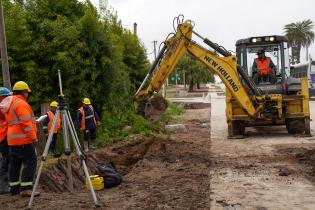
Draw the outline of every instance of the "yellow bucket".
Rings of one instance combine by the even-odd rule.
[[[92,175],[91,174],[90,179],[92,183],[92,187],[93,185],[94,190],[100,190],[104,189],[104,178],[99,176],[100,175]],[[86,178],[85,185],[87,190],[91,190],[89,188],[88,180]]]

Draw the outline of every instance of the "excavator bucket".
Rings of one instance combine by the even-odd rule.
[[[165,112],[168,106],[168,104],[166,100],[161,96],[156,95],[149,99],[150,100],[143,101],[140,103],[138,108],[137,113],[141,115],[147,119],[151,121],[155,121],[159,119]]]

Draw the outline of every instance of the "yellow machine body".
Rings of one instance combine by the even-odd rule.
[[[165,41],[165,46],[160,52],[150,71],[135,95],[134,100],[134,104],[136,112],[147,118],[145,111],[149,100],[155,93],[160,91],[161,87],[173,70],[181,57],[186,53],[190,54],[198,60],[206,65],[210,71],[218,75],[226,87],[226,115],[228,126],[229,137],[236,136],[244,134],[245,127],[260,125],[272,125],[285,124],[289,133],[302,133],[310,134],[309,122],[310,122],[308,83],[307,78],[303,78],[297,81],[299,82],[297,91],[288,93],[266,94],[259,88],[256,85],[237,62],[237,57],[222,47],[201,36],[193,30],[193,24],[189,21],[178,23],[176,33]],[[197,35],[206,44],[213,49],[213,51],[203,47],[191,39],[193,34]],[[151,75],[151,79],[146,89],[142,88]]]

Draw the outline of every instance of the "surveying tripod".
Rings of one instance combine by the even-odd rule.
[[[71,152],[69,138],[69,130],[71,135],[77,154],[81,162],[84,172],[86,179],[87,179],[92,198],[96,207],[100,206],[97,199],[96,195],[91,182],[87,166],[85,161],[85,157],[82,150],[74,124],[71,118],[70,111],[69,113],[67,102],[66,104],[66,99],[63,93],[61,79],[61,74],[59,69],[58,74],[60,90],[60,94],[58,98],[58,104],[55,115],[52,125],[52,128],[50,129],[46,145],[43,153],[41,159],[41,161],[36,179],[33,189],[31,197],[29,201],[27,209],[31,209],[32,204],[35,194],[36,190],[38,186],[40,177],[43,167],[45,161],[47,156],[57,122],[57,119],[60,117],[62,124],[64,145],[65,153],[68,157],[69,162],[68,167],[72,168],[71,167],[70,156]],[[72,183],[72,175],[68,173],[69,178]]]

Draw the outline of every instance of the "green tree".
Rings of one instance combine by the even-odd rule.
[[[197,60],[196,58],[188,54],[187,54],[182,57],[177,65],[177,67],[180,71],[184,71],[187,76],[186,79],[186,83],[188,80],[189,87],[189,91],[193,91],[195,84],[199,90],[201,83],[214,82],[214,77],[206,65]],[[179,74],[180,78],[181,76],[181,81],[183,81],[182,74]]]
[[[284,30],[285,34],[288,38],[289,42],[288,42],[290,47],[292,48],[292,64],[300,63],[300,52],[302,47],[306,48],[306,57],[308,57],[308,48],[314,41],[315,34],[313,30],[314,26],[314,24],[310,19],[299,22],[291,23],[284,26]]]
[[[120,134],[125,125],[133,122],[135,118],[131,113],[134,91],[138,88],[148,69],[149,64],[145,49],[138,37],[123,27],[116,13],[107,8],[107,1],[101,1],[101,6],[98,11],[89,0],[84,2],[77,0],[38,0],[18,1],[4,0],[4,7],[6,24],[11,81],[25,80],[31,86],[32,92],[30,103],[38,114],[41,103],[56,100],[59,93],[59,88],[57,72],[60,68],[62,75],[64,92],[68,99],[69,106],[74,114],[79,105],[82,98],[87,97],[91,98],[94,106],[102,117],[102,130],[104,135],[110,137]]]
[[[9,68],[10,70],[11,81],[14,82],[23,78],[28,78],[26,72],[33,70],[35,65],[31,58],[32,52],[30,47],[32,43],[31,36],[26,20],[26,13],[24,9],[22,4],[18,3],[12,3],[11,1],[7,0],[3,2],[4,4],[4,12],[6,29],[6,33],[8,49]]]

